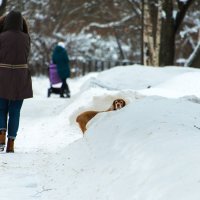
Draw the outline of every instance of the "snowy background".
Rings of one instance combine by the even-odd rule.
[[[200,155],[200,70],[191,68],[169,67],[159,68],[134,65],[126,67],[118,67],[99,73],[91,73],[84,77],[68,80],[72,95],[72,99],[61,99],[56,94],[47,99],[47,90],[49,86],[49,80],[45,77],[33,77],[34,98],[25,101],[22,111],[19,133],[16,141],[14,154],[1,153],[0,170],[1,184],[0,188],[1,200],[32,200],[36,199],[49,200],[92,200],[96,199],[103,200],[178,200],[200,200],[200,173],[199,169]],[[120,110],[99,114],[92,119],[88,125],[84,138],[75,120],[77,115],[86,110],[98,110],[107,109],[115,98],[122,98],[126,100],[127,106]]]
[[[142,0],[127,0],[123,1],[117,0],[101,1],[81,0],[66,0],[62,1],[46,0],[1,0],[0,3],[2,13],[7,13],[13,9],[19,10],[27,20],[30,32],[31,40],[31,52],[29,66],[33,74],[46,74],[53,49],[59,41],[65,42],[71,63],[79,66],[94,60],[102,61],[106,63],[112,61],[111,66],[114,61],[129,61],[132,63],[142,63],[142,50],[141,46],[142,34],[141,30],[142,28]],[[200,49],[199,40],[200,18],[200,1],[182,0],[171,1],[166,5],[174,4],[169,7],[169,13],[173,12],[173,20],[179,15],[181,10],[181,16],[185,16],[175,37],[175,56],[174,63],[181,66],[191,64],[188,61],[197,49]],[[188,8],[190,8],[185,10],[184,6],[190,1]],[[169,31],[170,23],[165,30],[165,32]],[[167,15],[163,9],[163,17]],[[4,9],[3,3],[6,5]],[[176,24],[175,20],[172,24]],[[170,39],[164,38],[168,41]],[[168,63],[162,65],[169,65]]]

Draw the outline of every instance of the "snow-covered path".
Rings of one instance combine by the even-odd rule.
[[[48,78],[41,78],[40,83],[37,83],[37,78],[33,78],[33,83],[35,95],[34,98],[25,100],[22,108],[20,126],[15,145],[15,153],[13,154],[0,153],[0,178],[1,182],[0,189],[0,200],[8,200],[12,199],[16,200],[27,199],[38,199],[44,191],[48,191],[49,188],[41,187],[40,182],[46,167],[49,162],[49,158],[65,146],[83,136],[75,131],[72,126],[69,126],[68,118],[67,114],[65,120],[59,119],[62,112],[70,102],[70,99],[59,98],[59,95],[54,95],[50,98],[46,98],[46,91],[48,87]],[[78,88],[75,81],[71,80],[70,82],[71,90],[75,93]],[[40,87],[36,84],[42,84]]]
[[[38,186],[39,181],[37,172],[38,166],[38,160],[42,159],[41,158],[41,154],[40,156],[39,153],[26,153],[18,152],[14,154],[16,155],[11,154],[7,155],[0,155],[1,157],[1,163],[0,170],[1,184],[0,188],[1,198],[2,200],[17,199],[15,200],[25,199],[29,199],[32,197],[37,196]]]

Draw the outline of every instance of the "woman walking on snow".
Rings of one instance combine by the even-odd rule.
[[[57,67],[57,71],[60,78],[62,82],[60,97],[64,97],[64,93],[66,93],[68,98],[70,97],[70,92],[69,87],[67,83],[67,78],[71,77],[70,76],[70,73],[69,60],[67,52],[65,48],[65,44],[63,42],[59,42],[57,46],[55,48],[53,52],[52,58],[54,65],[55,63]]]
[[[1,17],[0,22],[0,150],[3,151],[5,146],[6,140],[6,132],[8,137],[7,143],[6,152],[14,152],[14,142],[17,135],[18,128],[19,126],[20,112],[24,99],[33,97],[31,78],[30,72],[27,64],[28,62],[28,57],[30,49],[30,38],[28,32],[28,28],[26,22],[22,16],[20,12],[15,11],[11,11],[8,15]]]

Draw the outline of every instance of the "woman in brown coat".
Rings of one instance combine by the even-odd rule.
[[[28,57],[30,49],[30,39],[26,22],[22,16],[20,12],[12,11],[4,17],[1,17],[0,22],[0,150],[3,151],[5,146],[6,136],[6,131],[8,136],[6,152],[14,152],[14,141],[17,135],[18,128],[19,126],[20,112],[24,99],[33,97],[31,78],[30,72],[27,65],[28,61]]]

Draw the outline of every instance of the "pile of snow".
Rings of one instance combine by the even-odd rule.
[[[53,199],[88,200],[120,200],[124,199],[131,200],[161,200],[196,200],[200,198],[199,186],[200,180],[200,174],[198,164],[200,160],[200,71],[192,68],[170,67],[158,68],[133,65],[134,66],[118,67],[99,73],[93,73],[86,76],[68,81],[72,94],[72,99],[61,99],[55,95],[47,100],[46,93],[49,84],[48,80],[43,77],[33,79],[35,98],[25,101],[22,115],[20,133],[16,145],[16,153],[12,155],[8,154],[2,154],[2,162],[0,166],[0,175],[4,183],[0,190],[2,200],[17,199],[36,199],[49,200]],[[124,98],[128,104],[123,109],[99,114],[94,117],[87,126],[88,129],[83,137],[75,119],[78,114],[86,110],[100,110],[107,109],[115,98]]]

